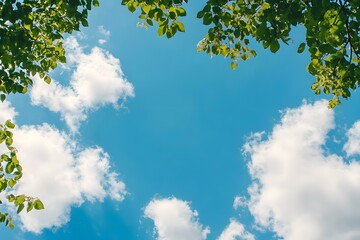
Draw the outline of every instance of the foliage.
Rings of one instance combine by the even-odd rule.
[[[45,82],[50,83],[49,71],[57,67],[57,63],[66,63],[65,52],[63,45],[63,34],[70,34],[74,31],[79,31],[80,27],[88,25],[87,19],[89,10],[94,6],[99,6],[99,0],[0,0],[0,100],[4,101],[7,95],[11,93],[26,93],[29,85],[32,85],[32,77],[39,75]],[[16,156],[16,150],[12,145],[12,134],[11,129],[16,126],[8,120],[4,125],[0,125],[0,144],[5,143],[6,147],[9,152],[1,155],[0,164],[0,192],[9,193],[9,188],[13,188],[20,179],[22,175],[22,168]],[[15,196],[11,193],[5,198],[17,207],[17,213],[19,213],[27,206],[27,213],[34,208],[40,210],[44,208],[43,204],[39,199],[22,195]],[[11,216],[7,213],[0,213],[0,222],[3,222],[12,229],[14,228]]]
[[[198,12],[197,17],[201,19],[203,24],[209,26],[207,35],[198,44],[198,51],[203,51],[212,55],[220,55],[231,58],[231,68],[236,69],[239,60],[246,60],[257,55],[256,51],[250,48],[251,41],[256,41],[262,44],[263,48],[275,53],[280,49],[281,45],[291,43],[290,34],[293,27],[300,25],[305,27],[306,35],[304,42],[300,44],[297,51],[301,54],[306,48],[310,54],[310,62],[307,67],[308,72],[317,78],[311,88],[318,94],[322,92],[333,95],[333,99],[329,101],[329,107],[333,108],[341,103],[340,98],[348,99],[351,95],[349,90],[354,90],[358,87],[360,79],[359,59],[360,53],[360,2],[356,0],[223,0],[208,0],[202,10]],[[158,23],[158,33],[161,37],[164,33],[169,38],[175,35],[177,31],[184,31],[184,25],[177,19],[186,15],[186,11],[182,6],[188,0],[122,0],[122,4],[127,6],[133,13],[138,7],[141,12],[139,17],[144,20],[144,27],[152,26],[154,21]]]
[[[67,33],[71,34],[74,30],[79,31],[80,25],[87,26],[88,10],[93,6],[99,6],[98,0],[11,0],[0,0],[0,61],[0,97],[3,102],[7,94],[14,93],[26,93],[28,85],[32,84],[31,77],[37,74],[48,83],[52,80],[48,75],[49,70],[56,68],[57,64],[66,62],[65,53],[63,46],[63,34]]]
[[[17,213],[20,213],[24,208],[26,203],[27,207],[27,212],[31,211],[34,208],[38,210],[44,209],[43,203],[39,199],[23,195],[17,195],[9,194],[9,187],[13,188],[22,177],[22,168],[17,158],[16,149],[12,146],[13,140],[13,133],[9,130],[14,128],[16,126],[8,119],[4,125],[0,124],[0,144],[5,144],[6,148],[9,152],[1,154],[0,161],[0,193],[4,192],[8,194],[6,197],[9,203],[14,204],[17,208]],[[0,222],[4,222],[6,226],[8,226],[12,229],[14,228],[14,224],[11,216],[7,213],[0,213]],[[3,203],[0,199],[0,204],[4,204]]]

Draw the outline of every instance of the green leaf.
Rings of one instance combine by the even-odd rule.
[[[47,75],[44,79],[44,81],[48,84],[52,83],[51,82],[51,78],[48,76]]]
[[[250,53],[254,58],[255,56],[256,58],[257,54],[255,50],[250,50],[249,54]]]
[[[15,128],[15,124],[14,124],[9,120],[7,120],[5,124],[8,128],[12,129]]]
[[[306,44],[304,42],[300,44],[297,50],[298,53],[302,53],[305,49]]]
[[[42,202],[38,199],[34,201],[34,207],[36,210],[40,210],[44,209],[44,206]]]
[[[177,8],[176,11],[179,16],[186,16],[186,13],[185,9],[181,8]]]
[[[185,28],[183,23],[181,22],[176,22],[177,27],[180,32],[185,32]]]
[[[234,70],[238,67],[238,63],[234,62],[230,62],[232,63],[230,65],[232,70]]]
[[[266,2],[265,1],[262,5],[262,10],[265,10],[271,8],[270,4]]]
[[[241,57],[241,59],[245,61],[249,59],[249,56],[247,54],[243,54]]]
[[[98,7],[100,6],[98,5],[100,5],[98,0],[94,0],[93,2],[93,6]]]
[[[16,183],[16,181],[14,181],[14,180],[10,178],[8,181],[9,186],[12,188],[13,188]]]
[[[202,18],[204,16],[205,12],[201,11],[200,10],[197,14],[197,18]]]
[[[151,6],[146,4],[143,4],[141,7],[143,11],[147,14],[148,14],[151,9]]]
[[[14,202],[15,198],[13,194],[11,194],[6,197],[7,198],[9,202]]]
[[[21,93],[24,94],[27,92],[27,87],[23,87]]]
[[[60,58],[59,56],[59,61],[62,63],[66,63],[66,57],[65,56],[61,56]]]
[[[11,221],[9,224],[9,227],[12,231],[14,228],[14,223]]]
[[[84,27],[88,27],[88,21],[85,19],[81,19],[81,22]]]
[[[31,201],[29,201],[27,207],[27,212],[29,212],[33,209],[34,205],[35,204]]]
[[[12,144],[13,143],[13,139],[11,138],[7,138],[5,142],[8,147],[10,147]]]
[[[146,22],[151,26],[153,26],[153,24],[152,20],[148,18],[147,20],[146,18]]]
[[[15,201],[15,205],[17,205],[17,206],[21,204],[25,201],[25,196],[23,195],[19,195],[21,196],[17,196]]]
[[[7,174],[11,174],[13,171],[15,167],[13,163],[11,162],[10,162],[6,165],[5,170],[5,171]]]
[[[24,204],[22,203],[20,204],[19,205],[17,210],[17,214],[19,214],[24,208]]]
[[[130,12],[135,12],[135,11],[137,7],[134,3],[133,5],[133,2],[129,2],[128,4],[128,8]]]
[[[272,42],[270,46],[270,50],[272,53],[276,53],[280,48],[280,45],[278,41],[276,40]]]
[[[212,22],[212,17],[211,13],[206,13],[203,18],[203,24],[206,25],[210,25]]]
[[[29,24],[25,24],[23,25],[26,30],[30,31],[31,30],[31,26]]]
[[[161,36],[165,34],[167,29],[167,27],[165,26],[159,26],[158,29],[158,35]]]

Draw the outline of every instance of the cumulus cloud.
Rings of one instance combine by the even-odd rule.
[[[255,239],[253,235],[250,233],[246,232],[244,227],[243,224],[240,223],[234,219],[230,219],[230,223],[229,224],[221,234],[218,239],[219,240],[253,240]]]
[[[347,154],[347,156],[351,156],[353,155],[360,154],[360,121],[358,121],[348,130],[347,134],[348,140],[345,144],[344,146],[344,150]]]
[[[324,146],[328,132],[335,127],[334,120],[334,112],[328,109],[326,101],[320,101],[313,104],[304,104],[296,109],[289,109],[285,111],[280,123],[275,126],[266,139],[263,133],[255,133],[244,146],[244,151],[250,156],[249,169],[253,182],[249,190],[250,197],[248,206],[258,226],[275,232],[278,236],[288,240],[320,240],[324,239],[333,240],[341,239],[346,240],[360,239],[360,210],[357,206],[360,200],[360,163],[356,162],[345,163],[342,157],[334,154],[329,154],[324,151]],[[357,128],[357,124],[353,127]]]
[[[95,147],[80,149],[74,139],[65,133],[60,131],[54,127],[47,124],[35,126],[17,126],[14,130],[14,145],[18,151],[18,157],[23,168],[23,177],[14,190],[16,194],[24,194],[39,197],[45,205],[45,209],[40,211],[33,211],[29,213],[20,213],[20,220],[25,230],[38,233],[47,228],[59,227],[66,223],[70,220],[70,215],[71,207],[76,206],[80,206],[86,200],[91,202],[98,201],[103,201],[106,196],[116,200],[121,201],[126,193],[125,184],[118,180],[118,175],[110,170],[109,156],[104,150],[99,147]],[[13,115],[15,112],[9,103],[0,104],[3,113]]]
[[[83,48],[73,36],[65,41],[68,64],[64,67],[72,71],[69,86],[64,86],[55,80],[49,85],[37,77],[34,79],[34,83],[30,93],[32,104],[49,108],[51,111],[58,112],[69,127],[71,131],[76,132],[80,125],[80,123],[86,119],[89,112],[95,110],[104,105],[111,104],[117,108],[129,97],[134,97],[134,88],[132,84],[126,80],[120,66],[120,61],[108,52],[103,49],[96,47],[92,48],[90,53],[85,53]]]
[[[159,240],[204,240],[210,232],[210,227],[203,227],[198,221],[198,214],[196,210],[191,210],[189,203],[185,201],[172,197],[172,198],[157,199],[153,199],[146,207],[144,213],[146,217],[152,219],[154,222],[155,228],[154,230]]]

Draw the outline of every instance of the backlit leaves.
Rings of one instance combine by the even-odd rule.
[[[169,38],[173,37],[177,32],[184,32],[185,28],[184,24],[178,20],[178,18],[186,16],[186,10],[181,6],[183,3],[187,3],[187,0],[129,0],[122,0],[122,5],[126,5],[131,12],[135,12],[138,8],[141,12],[139,17],[143,22],[139,23],[138,26],[142,26],[146,28],[153,25],[155,21],[158,25],[158,32],[157,30],[159,36],[165,36]]]
[[[360,2],[353,0],[339,0],[317,1],[309,0],[301,1],[285,0],[281,1],[257,0],[248,1],[222,0],[207,0],[205,5],[197,14],[197,18],[201,19],[202,23],[208,27],[208,33],[198,44],[197,49],[212,55],[220,55],[232,59],[231,68],[236,69],[239,60],[248,60],[251,56],[256,57],[256,52],[250,48],[250,40],[260,43],[264,48],[276,53],[283,44],[291,44],[290,33],[293,27],[301,25],[305,27],[306,33],[303,42],[297,48],[298,54],[308,50],[310,54],[310,62],[307,69],[316,79],[311,89],[317,94],[323,93],[332,94],[333,99],[329,101],[329,107],[333,108],[341,103],[340,98],[347,99],[360,83],[360,70],[358,66],[360,53]],[[134,12],[139,5],[142,10],[140,18],[144,20],[151,19],[159,23],[158,35],[175,36],[176,30],[183,31],[180,27],[175,30],[173,24],[180,26],[176,22],[178,17],[186,14],[175,14],[177,8],[185,11],[181,6],[188,1],[182,0],[123,0],[121,4],[134,6]]]
[[[63,34],[70,34],[74,31],[79,31],[80,26],[88,26],[87,22],[88,12],[92,6],[99,6],[99,0],[77,0],[73,1],[65,0],[48,1],[26,0],[0,0],[0,34],[1,38],[0,45],[0,100],[4,101],[7,94],[14,93],[19,93],[23,94],[27,92],[28,85],[32,85],[32,77],[38,75],[48,83],[50,83],[49,71],[57,67],[57,63],[66,63],[65,52],[63,45]]]

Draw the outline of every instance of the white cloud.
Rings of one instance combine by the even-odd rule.
[[[121,201],[126,193],[125,184],[117,179],[117,173],[110,171],[109,156],[104,150],[99,147],[88,148],[81,150],[77,145],[76,141],[68,135],[47,124],[37,126],[18,126],[13,130],[14,136],[14,145],[18,151],[17,155],[23,168],[23,176],[17,185],[14,191],[15,194],[23,194],[40,198],[45,205],[45,209],[40,211],[33,210],[29,213],[21,212],[20,219],[24,230],[39,233],[46,228],[54,228],[59,227],[66,223],[70,220],[70,215],[71,207],[80,205],[87,200],[91,202],[98,201],[103,201],[106,196],[116,200]],[[15,116],[16,112],[7,101],[0,105],[3,114],[9,116]]]
[[[360,210],[357,206],[360,201],[360,166],[359,162],[344,163],[342,156],[326,154],[323,148],[329,130],[334,129],[334,112],[328,109],[325,100],[311,104],[304,104],[296,109],[289,109],[284,112],[281,122],[274,127],[272,132],[267,139],[263,139],[263,134],[259,133],[254,135],[244,147],[245,152],[250,155],[249,170],[254,182],[249,189],[250,198],[249,203],[249,209],[259,226],[272,231],[286,240],[320,240],[324,239],[331,240],[351,240],[360,239]]]
[[[226,228],[221,234],[218,239],[219,240],[253,240],[255,239],[253,235],[245,231],[245,229],[243,225],[234,219],[230,219],[230,223],[229,224]]]
[[[105,29],[104,26],[100,25],[98,28],[99,33],[101,34],[103,38],[98,40],[99,44],[102,44],[106,43],[110,36],[110,31]]]
[[[117,108],[129,97],[134,97],[134,86],[126,80],[120,66],[120,61],[108,52],[103,49],[96,47],[92,48],[90,52],[86,54],[75,38],[71,37],[65,43],[67,51],[67,56],[68,62],[66,68],[72,70],[72,74],[69,86],[64,86],[55,80],[49,85],[39,78],[34,79],[34,84],[30,92],[32,104],[47,107],[52,111],[60,113],[63,120],[65,120],[71,131],[76,132],[80,126],[80,123],[86,119],[89,111],[93,111],[104,105],[111,104]]]
[[[0,102],[0,124],[4,124],[9,118],[13,123],[17,114],[15,110],[8,101],[3,101],[5,102]]]
[[[198,221],[198,215],[197,211],[193,211],[190,207],[188,202],[184,201],[178,199],[173,197],[174,198],[154,199],[146,206],[144,213],[145,213],[145,217],[152,219],[154,221],[155,229],[154,229],[157,235],[157,239],[162,240],[201,240],[206,239],[206,236],[211,232],[209,227],[204,228]]]
[[[350,156],[358,154],[360,154],[360,121],[358,121],[348,130],[347,134],[348,140],[345,144],[344,147],[344,151],[346,151],[347,155]]]
[[[241,207],[246,207],[247,205],[247,201],[246,197],[242,196],[237,196],[234,198],[233,207],[236,210]]]

